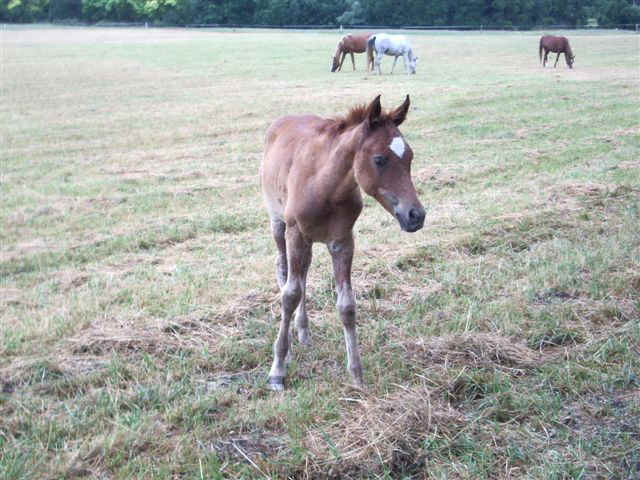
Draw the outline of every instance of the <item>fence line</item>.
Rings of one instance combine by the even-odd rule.
[[[442,30],[465,31],[482,31],[486,30],[507,31],[511,30],[516,31],[538,30],[551,29],[564,29],[568,30],[585,29],[589,30],[612,29],[635,30],[636,32],[640,31],[640,24],[585,25],[567,25],[563,24],[549,25],[538,25],[526,26],[481,24],[479,25],[448,25],[444,26],[436,25],[342,25],[338,26],[334,25],[274,25],[252,24],[219,24],[188,24],[183,26],[186,28],[220,28],[275,29],[314,30],[381,30],[385,29],[406,30]]]
[[[455,31],[521,31],[554,30],[604,30],[613,29],[634,31],[640,34],[640,24],[581,25],[573,25],[561,24],[525,26],[485,24],[471,25],[339,25],[275,25],[253,24],[223,24],[217,23],[177,25],[163,24],[149,24],[145,22],[99,22],[94,24],[79,22],[53,21],[54,25],[90,26],[99,27],[139,27],[170,28],[208,28],[261,29],[318,30],[411,30],[442,31],[446,30]]]

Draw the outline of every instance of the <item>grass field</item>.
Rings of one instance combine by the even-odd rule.
[[[539,33],[408,33],[419,57],[417,75],[388,74],[392,59],[384,59],[382,77],[366,74],[363,56],[357,56],[358,71],[328,72],[338,32],[233,31],[19,27],[6,26],[1,33],[0,396],[0,478],[13,479],[50,478],[221,478],[640,479],[640,37],[620,32],[568,32],[576,58],[575,68],[540,68],[537,49]],[[275,250],[261,203],[258,174],[265,129],[280,114],[309,112],[335,117],[381,93],[383,106],[397,107],[408,93],[413,101],[402,131],[415,152],[413,179],[428,213],[424,230],[408,235],[370,198],[355,228],[354,282],[366,391],[349,386],[342,330],[336,315],[329,254],[317,244],[308,282],[308,302],[314,345],[306,350],[295,344],[286,392],[277,395],[265,387],[280,304],[274,268]]]

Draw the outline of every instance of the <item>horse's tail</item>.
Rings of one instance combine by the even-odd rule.
[[[371,71],[369,69],[369,65],[371,65],[371,70],[373,70],[374,58],[374,56],[373,52],[375,47],[375,41],[376,37],[377,36],[373,35],[368,38],[367,43],[366,49],[367,67],[367,71]]]
[[[542,61],[543,43],[543,37],[540,38],[539,47],[539,57],[541,63]]]

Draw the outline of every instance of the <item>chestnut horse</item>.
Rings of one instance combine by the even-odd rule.
[[[354,107],[344,118],[325,119],[314,115],[286,116],[275,121],[267,131],[264,157],[261,168],[261,180],[264,199],[277,249],[276,275],[281,291],[281,317],[279,331],[273,347],[274,357],[268,380],[270,388],[277,391],[283,390],[292,339],[290,323],[294,311],[298,340],[303,344],[310,344],[310,334],[305,306],[305,285],[314,242],[325,243],[331,256],[337,294],[337,310],[343,324],[349,370],[357,386],[363,386],[363,377],[356,333],[356,309],[351,283],[351,269],[354,250],[353,227],[363,208],[361,189],[376,200],[397,219],[402,230],[412,233],[422,228],[426,212],[418,199],[410,174],[413,151],[397,128],[406,118],[410,103],[408,94],[402,105],[390,112],[382,112],[379,95],[367,106]]]
[[[564,53],[566,63],[571,69],[574,62],[575,57],[573,54],[567,38],[563,36],[559,36],[545,35],[540,38],[539,47],[539,54],[543,67],[546,67],[547,57],[549,52],[557,53],[554,69],[557,65],[560,53]],[[544,51],[544,59],[543,56],[543,49]]]
[[[340,71],[342,67],[345,58],[347,54],[350,54],[354,72],[355,68],[354,53],[363,53],[366,51],[367,41],[368,37],[372,34],[368,33],[357,35],[347,34],[339,41],[332,60],[331,72]],[[369,71],[369,60],[367,60],[367,71]]]

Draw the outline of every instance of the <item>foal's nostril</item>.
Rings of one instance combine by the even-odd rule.
[[[418,209],[414,207],[409,211],[409,219],[414,222],[420,220],[420,219],[423,215],[421,213]]]

